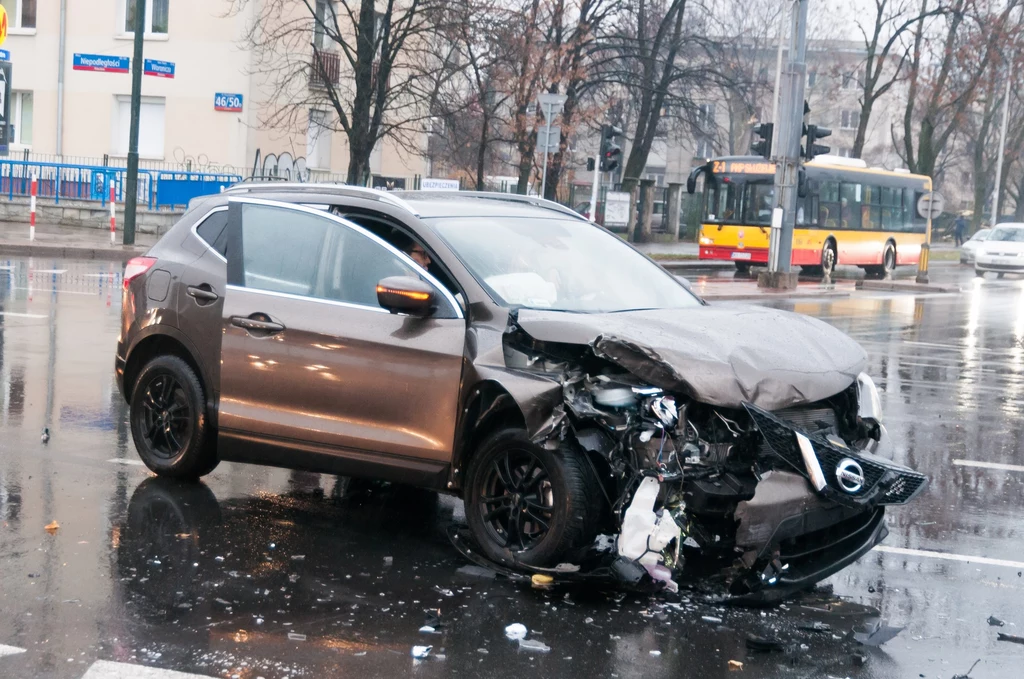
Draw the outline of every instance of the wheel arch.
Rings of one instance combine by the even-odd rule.
[[[162,355],[172,355],[182,359],[195,373],[199,379],[207,401],[207,411],[213,410],[210,406],[213,394],[208,376],[201,363],[196,357],[195,349],[181,333],[170,327],[152,326],[152,330],[136,342],[129,351],[125,363],[123,378],[125,399],[130,403],[136,379],[143,366],[155,357]]]
[[[462,414],[457,432],[456,447],[453,455],[450,488],[461,494],[462,484],[468,463],[481,442],[490,434],[500,429],[508,427],[518,427],[527,430],[526,418],[514,397],[496,380],[482,380],[471,389],[468,398],[462,408]]]

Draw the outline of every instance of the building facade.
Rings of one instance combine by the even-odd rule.
[[[150,0],[146,1],[144,63],[139,151],[144,165],[184,166],[197,170],[234,171],[242,175],[276,173],[294,178],[315,170],[321,178],[344,175],[349,160],[344,135],[332,132],[331,111],[313,110],[270,128],[262,123],[268,97],[254,73],[253,54],[243,40],[260,1],[239,4],[227,0]],[[135,0],[68,0],[62,22],[60,2],[53,0],[0,0],[9,15],[9,34],[4,46],[12,63],[11,156],[20,157],[27,152],[34,159],[54,158],[91,163],[108,156],[113,161],[127,157],[131,86],[130,61],[133,52]],[[382,142],[372,155],[372,173],[406,178],[423,173],[424,163],[420,149]]]

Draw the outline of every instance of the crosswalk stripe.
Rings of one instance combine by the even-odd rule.
[[[90,667],[81,679],[215,679],[207,675],[190,674],[171,670],[107,661],[96,661]]]
[[[25,649],[6,645],[0,644],[0,657],[8,655],[20,654],[25,652]]]
[[[964,466],[1006,471],[1024,472],[1024,466],[1018,465],[959,459],[955,459],[951,462],[957,466]]]

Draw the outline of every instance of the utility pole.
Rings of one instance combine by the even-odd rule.
[[[1001,133],[996,170],[991,223],[993,227],[998,224],[999,212],[999,197],[1008,125],[1008,117],[1010,105],[1011,85],[1014,75],[1014,67],[1015,51],[1011,50],[1008,63],[1008,72],[1006,76],[1006,87],[1004,96],[1001,127]]]
[[[774,130],[777,135],[774,205],[770,238],[768,271],[759,275],[758,281],[759,287],[774,289],[791,289],[796,287],[797,275],[792,272],[792,246],[796,217],[797,191],[801,160],[800,145],[802,134],[806,77],[806,36],[808,0],[792,0],[792,23],[787,62],[782,74],[778,120]]]
[[[139,155],[138,148],[141,102],[141,90],[143,66],[143,52],[145,29],[146,0],[135,0],[134,51],[132,62],[132,88],[130,108],[130,127],[124,202],[125,206],[125,214],[123,240],[123,245],[131,245],[135,243]]]
[[[540,196],[542,199],[546,197],[546,186],[548,159],[549,152],[552,145],[552,118],[556,115],[560,115],[563,109],[567,96],[563,94],[551,93],[546,92],[539,95],[539,104],[544,112],[545,120],[545,141],[541,192]]]

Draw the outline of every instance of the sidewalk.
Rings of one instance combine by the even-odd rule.
[[[117,243],[111,245],[109,230],[75,227],[65,227],[37,225],[34,242],[29,240],[29,225],[25,223],[0,222],[0,256],[42,256],[115,261],[126,261],[131,258],[145,253],[157,240],[157,235],[137,233],[136,244],[132,246],[120,245],[124,235],[119,229],[116,234]]]

